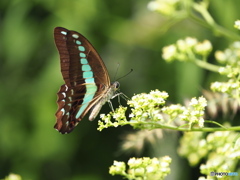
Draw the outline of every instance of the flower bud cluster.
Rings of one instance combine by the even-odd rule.
[[[185,132],[183,136],[180,141],[180,146],[178,152],[181,156],[187,158],[191,166],[196,166],[203,159],[207,159],[207,163],[200,165],[201,173],[209,176],[211,171],[218,172],[233,172],[236,170],[239,158],[240,158],[240,139],[236,132],[224,131],[219,131],[211,133],[207,135],[203,132]]]
[[[183,136],[180,140],[180,146],[178,149],[178,154],[183,157],[187,158],[188,161],[191,166],[195,166],[207,155],[208,151],[207,143],[205,139],[203,138],[205,137],[203,132],[185,132]]]
[[[196,38],[188,37],[187,38],[178,40],[175,44],[172,44],[163,48],[163,52],[162,56],[164,60],[168,61],[166,62],[171,62],[175,60],[184,61],[192,61],[198,58],[196,57],[199,56],[207,57],[212,50],[212,44],[207,40],[202,41],[204,42],[199,42]]]
[[[148,94],[144,93],[133,96],[131,100],[129,102],[128,100],[128,105],[133,108],[131,108],[132,113],[128,116],[132,119],[130,120],[138,122],[141,121],[145,121],[146,119],[150,119],[153,121],[159,121],[163,120],[163,118],[160,113],[159,111],[159,107],[164,105],[167,102],[165,101],[168,97],[168,94],[165,92],[161,92],[158,90],[154,90],[156,91],[152,91]]]
[[[162,14],[168,16],[174,15],[177,12],[180,1],[181,0],[157,0],[149,2],[148,7],[149,10],[161,13]]]
[[[218,172],[233,172],[238,168],[237,165],[240,158],[240,139],[237,133],[236,132],[224,131],[226,132],[221,132],[217,131],[219,132],[210,133],[207,137],[206,139],[208,146],[207,148],[209,152],[209,155],[206,163],[201,165],[200,168],[202,174],[204,174],[209,175],[211,171]]]
[[[211,89],[215,92],[220,92],[228,94],[229,96],[234,98],[239,99],[240,85],[240,42],[238,41],[231,44],[228,48],[223,51],[216,51],[215,56],[217,61],[220,63],[225,65],[225,67],[223,67],[219,68],[219,73],[222,75],[226,76],[229,80],[225,82],[213,82],[211,85]]]
[[[145,179],[154,180],[156,179],[161,180],[165,178],[170,172],[170,168],[171,158],[167,156],[160,158],[151,158],[147,157],[139,158],[130,158],[127,164],[129,168],[128,169],[126,173],[126,164],[123,162],[114,161],[114,164],[110,167],[109,172],[112,175],[121,175],[125,177],[127,179]]]
[[[198,99],[194,97],[195,98],[192,98],[189,104],[190,105],[186,107],[179,105],[173,105],[167,106],[162,108],[162,112],[168,115],[169,115],[170,119],[175,120],[173,119],[179,118],[179,120],[183,121],[187,121],[191,127],[195,124],[197,124],[200,128],[204,127],[204,117],[203,119],[205,107],[207,106],[207,102],[205,98],[203,97],[199,97]]]

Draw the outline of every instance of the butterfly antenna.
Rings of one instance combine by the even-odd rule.
[[[117,73],[118,75],[118,69],[119,71],[120,64],[118,62],[117,67],[117,69],[114,76],[114,82],[116,78]]]
[[[116,80],[117,81],[127,76],[134,71],[133,70],[132,68],[128,73],[121,77]]]

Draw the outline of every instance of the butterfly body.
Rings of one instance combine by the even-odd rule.
[[[101,109],[102,106],[114,96],[119,86],[119,82],[110,83],[110,79],[106,68],[102,60],[97,52],[86,38],[79,33],[75,31],[71,31],[60,27],[56,27],[54,31],[54,35],[55,43],[60,54],[61,68],[62,75],[65,82],[65,84],[61,86],[59,92],[57,93],[58,97],[57,104],[58,102],[58,109],[55,115],[56,115],[57,121],[54,127],[61,133],[67,133],[71,132],[78,123],[78,122],[82,120],[85,115],[90,111],[89,120],[94,120],[97,115]]]

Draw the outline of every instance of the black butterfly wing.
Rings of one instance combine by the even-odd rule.
[[[79,33],[75,31],[70,31],[64,28],[60,27],[56,27],[54,31],[54,35],[55,43],[59,52],[60,56],[61,68],[62,75],[65,82],[61,87],[58,93],[58,99],[57,101],[58,105],[58,109],[56,113],[57,122],[54,127],[62,133],[67,133],[71,132],[78,123],[86,114],[91,108],[100,99],[102,94],[106,93],[107,87],[110,87],[110,81],[108,73],[106,68],[102,60],[97,52],[88,40],[83,36]]]

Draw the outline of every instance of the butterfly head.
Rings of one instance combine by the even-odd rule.
[[[112,86],[113,90],[116,91],[120,88],[120,83],[118,81],[114,81],[116,82],[113,82],[111,86]]]

